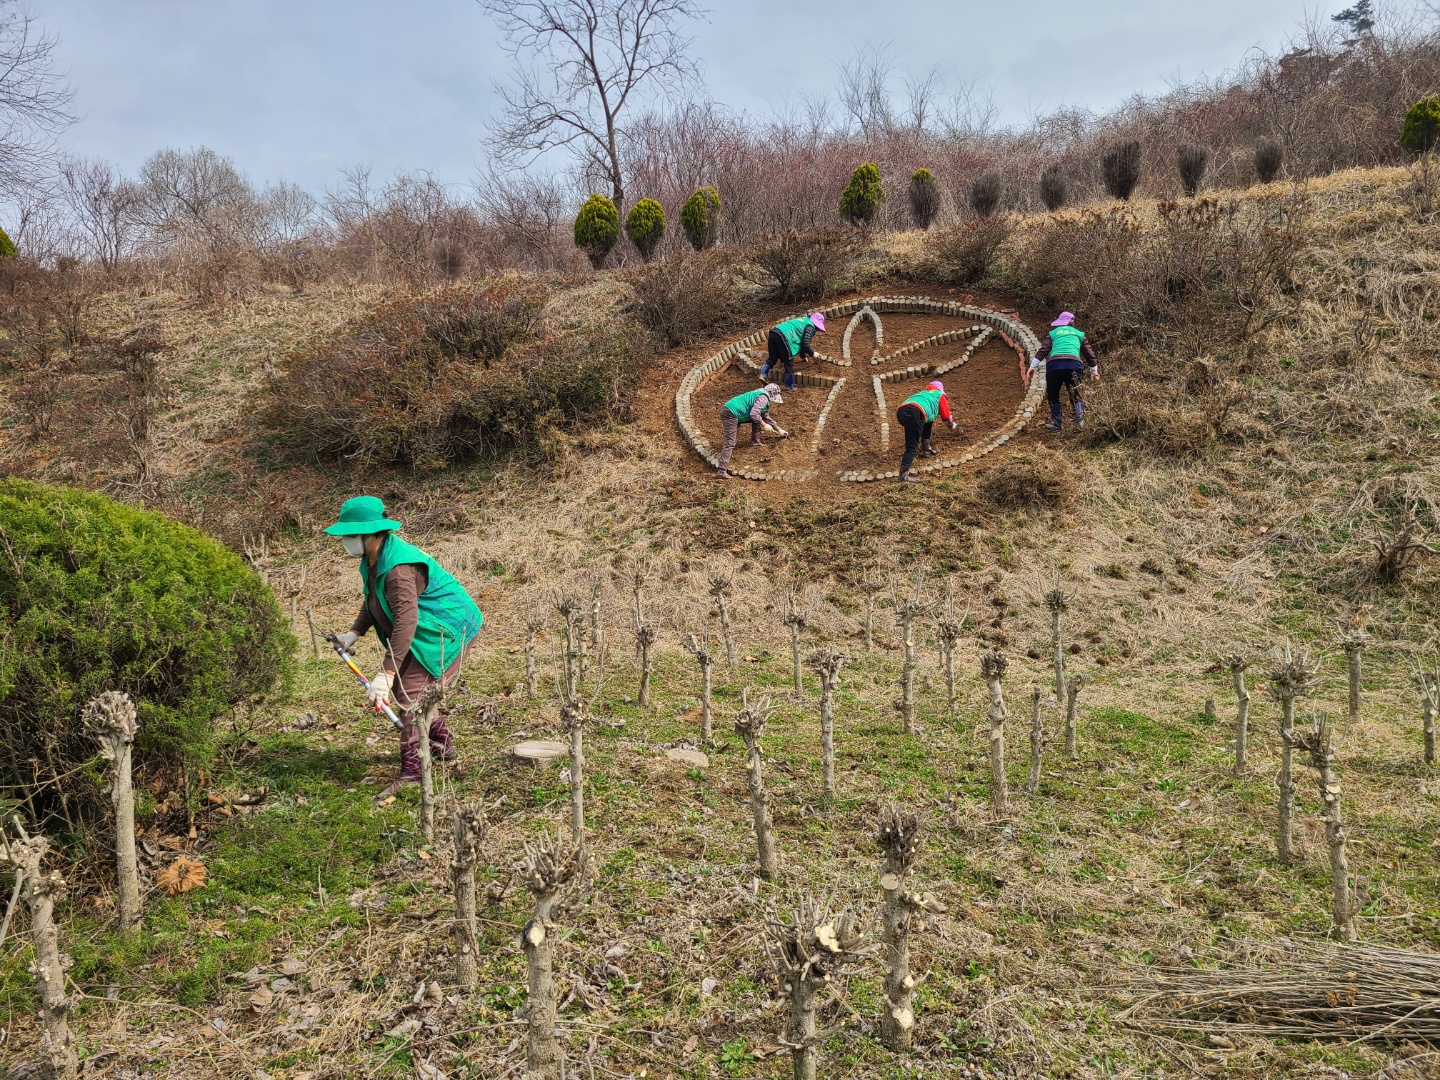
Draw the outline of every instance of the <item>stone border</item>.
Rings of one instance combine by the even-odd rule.
[[[876,364],[879,350],[884,340],[884,332],[882,323],[876,311],[866,303],[858,308],[845,329],[842,340],[842,356],[848,362],[854,361],[851,355],[851,342],[853,333],[862,318],[868,318],[871,322],[874,329],[876,346],[871,358],[871,363]]]
[[[835,384],[828,395],[819,415],[814,433],[812,437],[810,449],[812,453],[818,453],[830,410],[839,392],[847,380],[842,377]]]
[[[876,328],[877,347],[883,338],[879,313],[932,314],[969,318],[997,333],[1019,354],[1022,368],[1039,349],[1040,339],[1016,317],[999,311],[916,296],[880,296],[820,309],[827,318],[857,316],[866,309]],[[713,468],[718,466],[718,451],[710,446],[694,419],[692,398],[703,382],[717,375],[731,362],[737,360],[757,374],[760,366],[751,360],[751,351],[763,345],[768,333],[769,326],[730,344],[690,369],[682,379],[675,398],[676,418],[684,439]],[[943,461],[912,467],[912,473],[931,473],[951,468],[987,455],[1019,433],[1035,413],[1044,392],[1044,380],[1035,377],[1011,421],[959,454]],[[818,470],[785,469],[770,473],[754,470],[731,470],[736,477],[761,481],[801,482],[817,475]],[[875,472],[851,470],[836,474],[841,482],[862,482],[898,478],[898,470]],[[797,373],[798,384],[831,388],[832,400],[837,387],[836,380],[807,373]],[[883,395],[879,376],[872,377],[882,415],[882,451],[888,451],[888,419],[884,415]]]

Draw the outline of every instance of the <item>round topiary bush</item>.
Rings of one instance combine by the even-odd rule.
[[[1440,136],[1440,98],[1431,96],[1416,101],[1407,111],[1399,144],[1407,152],[1417,155],[1427,153],[1434,148]]]
[[[634,205],[626,219],[626,232],[646,263],[650,262],[665,233],[665,219],[662,205],[654,199],[643,198]]]
[[[1067,177],[1062,167],[1057,164],[1047,167],[1041,176],[1039,186],[1041,200],[1047,210],[1053,212],[1063,207],[1067,201],[1069,192]]]
[[[711,248],[717,243],[721,219],[721,203],[717,191],[712,187],[706,186],[695,191],[682,207],[680,215],[682,227],[689,242],[696,251]]]
[[[583,205],[576,218],[574,228],[575,245],[585,251],[595,269],[600,269],[608,255],[618,241],[620,234],[620,217],[615,205],[610,199],[598,194],[592,194]]]
[[[841,217],[852,225],[867,227],[871,224],[880,204],[886,200],[881,181],[881,175],[877,165],[867,162],[854,170],[847,185],[842,194],[839,207]]]
[[[911,215],[917,227],[923,230],[930,227],[939,209],[940,201],[938,186],[932,173],[927,168],[920,168],[912,175],[908,191]]]
[[[1281,142],[1272,138],[1263,138],[1256,145],[1253,156],[1253,164],[1258,181],[1266,185],[1276,179],[1280,172],[1284,161],[1284,151]]]
[[[13,241],[3,229],[0,229],[0,259],[14,259],[17,255],[17,249]]]
[[[136,746],[136,770],[183,761],[198,765],[211,759],[217,721],[287,691],[294,672],[295,641],[271,591],[241,558],[217,542],[161,515],[121,504],[100,495],[13,479],[0,481],[0,618],[5,628],[5,646],[0,651],[0,784],[24,802],[43,829],[47,817],[73,829],[105,811],[102,787],[86,783],[80,767],[96,758],[96,742],[81,726],[81,710],[88,700],[105,690],[127,691],[138,704],[140,723]],[[55,778],[64,775],[68,805],[61,805]]]

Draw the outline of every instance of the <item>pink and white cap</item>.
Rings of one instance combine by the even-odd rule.
[[[1075,320],[1075,316],[1072,312],[1064,311],[1050,324],[1053,327],[1057,327],[1070,325]]]
[[[938,380],[934,380],[927,384],[926,389],[939,391],[942,395],[945,394],[945,389],[942,382]]]
[[[825,319],[823,313],[816,311],[809,316],[810,320],[820,332],[826,332]]]

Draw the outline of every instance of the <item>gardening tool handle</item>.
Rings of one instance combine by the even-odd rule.
[[[326,640],[350,669],[364,687],[368,690],[370,684],[360,668],[355,663],[338,639],[336,634],[326,634]],[[376,702],[376,712],[383,712],[390,720],[397,730],[403,730],[403,724],[388,703]]]

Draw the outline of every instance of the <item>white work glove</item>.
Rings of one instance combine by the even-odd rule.
[[[382,669],[369,682],[367,690],[367,700],[377,708],[390,702],[395,675]]]
[[[350,651],[358,640],[359,635],[351,631],[336,635],[336,641],[346,652]]]
[[[1038,356],[1030,359],[1029,370],[1034,371],[1040,366],[1041,362]]]
[[[955,431],[958,426],[958,422],[953,419],[947,420],[950,430]]]
[[[788,438],[788,431],[782,428],[781,429],[777,429],[776,433],[779,437],[783,439]]]
[[[1097,363],[1091,370],[1092,379],[1098,381],[1100,376],[1099,375],[1099,369]]]

